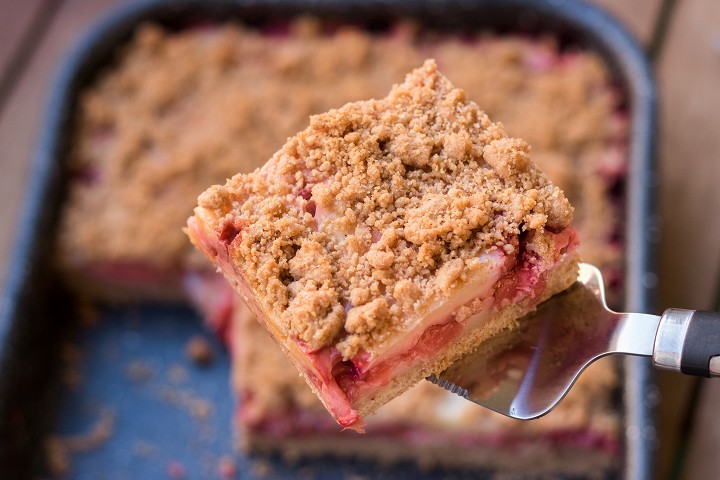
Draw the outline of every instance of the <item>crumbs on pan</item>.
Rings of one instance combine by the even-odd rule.
[[[114,431],[116,414],[112,408],[105,408],[100,411],[97,420],[86,433],[78,435],[52,435],[47,438],[45,446],[49,471],[54,475],[61,477],[69,474],[72,468],[72,455],[87,452],[101,447],[110,438]]]
[[[212,347],[206,338],[200,335],[195,335],[187,342],[185,350],[187,357],[194,363],[199,366],[208,366],[213,362],[214,358]]]

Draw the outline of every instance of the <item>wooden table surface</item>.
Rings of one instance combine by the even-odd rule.
[[[720,2],[716,0],[594,0],[622,20],[644,45],[663,46],[656,53],[656,72],[660,96],[659,164],[661,169],[660,208],[663,225],[663,238],[659,255],[660,307],[712,308],[718,287],[720,255],[720,190],[715,186],[720,179]],[[0,0],[0,291],[3,286],[15,226],[22,203],[23,187],[29,173],[29,163],[49,85],[58,66],[73,43],[90,24],[112,8],[121,4],[123,0]],[[696,382],[676,375],[660,375],[658,379],[661,395],[659,422],[660,448],[657,478],[720,479],[720,456],[717,451],[720,440],[720,418],[712,407],[720,403],[720,382],[703,382],[696,408],[688,418],[685,414]],[[661,11],[667,13],[667,28],[663,28]],[[684,463],[678,453],[688,451]]]

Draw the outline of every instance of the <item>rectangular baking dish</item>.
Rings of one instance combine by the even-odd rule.
[[[104,380],[103,362],[91,357],[102,354],[96,346],[117,339],[143,346],[144,351],[165,350],[167,363],[182,357],[183,337],[203,330],[197,318],[187,309],[157,306],[103,309],[101,326],[88,333],[78,333],[76,308],[52,267],[53,237],[67,181],[64,165],[76,96],[141,22],[152,21],[172,28],[237,19],[250,24],[261,24],[270,19],[286,19],[304,13],[381,29],[399,18],[415,18],[434,29],[451,32],[486,29],[497,32],[552,33],[562,43],[597,51],[609,66],[615,82],[626,97],[631,120],[626,205],[625,309],[651,313],[656,279],[653,257],[658,235],[654,196],[658,179],[654,161],[655,121],[655,91],[650,69],[642,49],[616,21],[600,9],[578,1],[544,0],[372,1],[288,0],[261,2],[249,0],[220,1],[154,0],[127,5],[99,21],[80,41],[62,66],[52,87],[44,122],[40,131],[0,308],[0,470],[16,478],[34,478],[44,473],[46,453],[42,447],[50,431],[70,429],[84,418],[58,418],[64,405],[76,398],[60,386],[59,356],[66,340],[79,340],[90,385],[101,396],[119,387]],[[653,408],[657,398],[649,361],[628,357],[624,362],[624,383],[619,401],[624,414],[626,453],[621,475],[634,479],[652,478],[655,431]],[[227,384],[227,362],[222,358],[217,367],[202,373],[190,372],[189,382],[211,390],[216,409],[213,426],[223,430],[202,448],[228,450],[232,433],[228,425],[233,405],[229,388],[210,387]],[[174,422],[158,404],[137,404],[136,413],[141,420]],[[86,453],[78,463],[78,469],[111,468],[105,457]],[[135,478],[147,477],[154,471],[167,475],[164,460],[159,460],[160,467],[139,466],[129,476]],[[347,467],[326,460],[320,478],[335,478]],[[117,428],[114,444],[122,442],[128,450],[137,446],[137,438]],[[194,449],[179,436],[166,440],[179,445],[172,452],[181,457]],[[352,471],[378,477],[383,470],[351,462]],[[410,465],[400,466],[390,476],[423,476]],[[292,478],[298,471],[277,466],[273,476]],[[138,399],[131,396],[117,400],[132,410]],[[241,458],[238,467],[249,467]],[[193,436],[191,429],[182,435]]]

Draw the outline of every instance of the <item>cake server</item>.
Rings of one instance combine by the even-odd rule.
[[[522,328],[495,336],[479,350],[464,357],[439,375],[431,375],[428,380],[475,403],[516,419],[533,419],[546,414],[564,397],[583,370],[596,360],[610,354],[648,355],[656,368],[707,377],[720,377],[720,313],[669,308],[660,316],[646,314],[613,312],[606,305],[602,275],[596,267],[580,263],[578,280],[572,287],[540,305],[536,312],[522,319]]]

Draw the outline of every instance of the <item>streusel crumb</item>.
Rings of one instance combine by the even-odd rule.
[[[429,59],[384,99],[352,103],[311,118],[309,127],[288,141],[263,168],[253,173],[234,176],[225,186],[214,186],[199,197],[200,209],[211,210],[217,234],[227,242],[233,261],[241,270],[264,308],[281,321],[281,329],[316,349],[337,343],[344,358],[353,358],[360,349],[370,350],[396,332],[404,331],[428,309],[448,299],[457,288],[486,269],[482,254],[498,250],[510,254],[517,248],[519,236],[530,229],[558,231],[571,225],[572,208],[561,191],[529,160],[529,147],[524,141],[508,138],[501,124],[493,124],[484,112],[438,72],[435,62]]]

